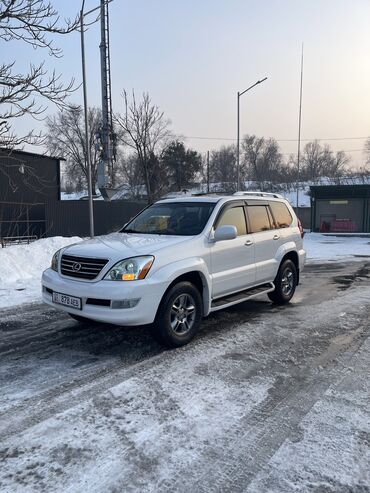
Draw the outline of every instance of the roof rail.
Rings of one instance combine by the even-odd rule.
[[[268,192],[254,191],[238,191],[233,194],[235,196],[254,196],[267,197],[280,198],[284,198],[283,196],[277,193]]]

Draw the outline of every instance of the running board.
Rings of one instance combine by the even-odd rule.
[[[262,294],[267,294],[275,289],[274,283],[270,282],[229,295],[222,297],[212,301],[211,306],[210,312],[213,312],[246,301],[255,297]]]

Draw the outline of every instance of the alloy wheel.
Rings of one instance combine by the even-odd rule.
[[[181,335],[185,334],[190,331],[193,326],[196,317],[196,313],[195,302],[193,298],[190,294],[182,294],[175,298],[172,305],[170,316],[171,318],[170,322],[172,329],[176,334]]]

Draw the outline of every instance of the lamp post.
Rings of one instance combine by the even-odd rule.
[[[84,112],[85,128],[85,155],[88,179],[89,216],[90,236],[92,238],[94,238],[94,224],[93,207],[92,184],[92,175],[90,155],[89,135],[88,122],[87,92],[85,62],[84,30],[84,23],[83,25],[84,16],[90,13],[91,11],[84,14],[84,8],[85,0],[82,0],[82,4],[80,14],[81,49],[82,72],[83,86]]]
[[[268,78],[266,76],[265,78],[257,81],[256,83],[249,87],[245,90],[241,92],[237,91],[237,190],[241,189],[240,188],[240,133],[240,97],[247,92],[257,85],[263,82]]]

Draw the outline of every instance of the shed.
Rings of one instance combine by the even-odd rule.
[[[370,233],[370,185],[359,185],[344,185],[310,186],[311,200],[311,230],[315,232],[330,233]]]

